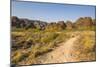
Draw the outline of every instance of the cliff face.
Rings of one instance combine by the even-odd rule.
[[[21,19],[15,16],[11,17],[11,23],[12,27],[20,28],[24,28],[28,29],[29,28],[33,28],[44,29],[47,24],[47,22],[45,22],[37,20],[33,20],[25,19]]]
[[[70,29],[74,28],[83,27],[84,25],[84,27],[88,26],[92,27],[90,26],[96,25],[96,20],[91,18],[92,17],[81,17],[73,23],[74,22],[69,21],[65,22],[64,21],[52,22],[50,23],[38,20],[32,20],[19,18],[15,16],[12,16],[11,19],[11,25],[12,27],[21,28],[27,28],[25,29],[31,28],[35,29],[36,28],[42,30],[43,30],[47,28],[53,28],[51,27],[57,28],[55,27],[62,29]]]

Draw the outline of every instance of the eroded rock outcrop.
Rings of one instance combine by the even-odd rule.
[[[59,30],[70,29],[82,27],[89,27],[97,25],[96,24],[96,20],[91,18],[92,17],[81,17],[77,20],[74,22],[69,21],[69,20],[66,22],[62,21],[54,22],[46,22],[38,20],[32,20],[21,18],[15,17],[17,16],[12,16],[11,19],[11,23],[12,27],[20,28],[24,28],[29,29],[30,28],[42,30],[49,29]]]

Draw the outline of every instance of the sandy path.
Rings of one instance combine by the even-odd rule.
[[[71,38],[65,42],[60,46],[56,48],[56,49],[51,52],[46,54],[41,57],[40,58],[39,62],[40,64],[51,63],[56,63],[69,62],[77,61],[76,57],[71,53],[75,52],[73,46],[75,42],[79,37],[80,36],[76,36],[72,38]],[[42,59],[41,60],[41,58],[42,58]]]

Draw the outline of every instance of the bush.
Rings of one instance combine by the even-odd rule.
[[[52,42],[54,40],[59,36],[57,33],[53,33],[49,32],[43,35],[45,36],[41,38],[41,42],[46,43]]]
[[[80,45],[83,50],[82,52],[86,53],[91,52],[89,53],[94,52],[95,52],[95,44],[96,46],[95,41],[95,33],[93,32],[86,32],[86,31],[81,34],[81,39],[80,37],[79,41],[78,45],[79,43],[79,47]]]
[[[17,64],[18,63],[23,60],[27,57],[28,57],[28,54],[24,54],[19,51],[18,51],[16,52],[15,52],[14,56],[12,58],[12,62]]]

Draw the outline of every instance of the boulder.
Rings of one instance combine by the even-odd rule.
[[[90,17],[83,17],[79,18],[75,23],[76,28],[77,27],[82,26],[92,26],[93,25],[92,20],[92,18]]]
[[[67,21],[66,24],[66,28],[68,29],[72,29],[73,27],[73,23],[71,21]]]

